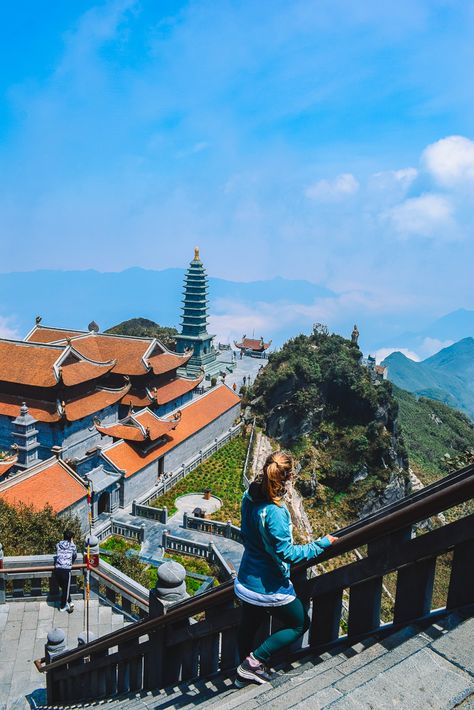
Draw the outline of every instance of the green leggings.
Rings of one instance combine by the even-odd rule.
[[[266,663],[273,654],[297,640],[309,627],[309,618],[300,599],[296,598],[291,602],[282,606],[272,607],[264,607],[242,602],[242,620],[239,628],[238,641],[240,659],[244,658],[252,651],[255,658]],[[268,614],[285,626],[271,635],[257,648],[253,649],[253,640],[261,624]]]

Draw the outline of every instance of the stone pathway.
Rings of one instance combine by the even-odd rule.
[[[157,561],[162,559],[163,553],[161,546],[162,536],[164,528],[172,534],[190,540],[207,543],[214,542],[224,557],[232,563],[236,570],[238,570],[243,552],[243,546],[239,543],[219,536],[182,528],[182,515],[175,514],[168,521],[166,525],[157,522],[144,519],[138,516],[134,516],[124,511],[118,511],[113,518],[117,520],[138,525],[143,524],[145,529],[145,541],[142,546],[141,554],[144,558]]]
[[[75,608],[72,614],[60,613],[56,604],[51,602],[15,601],[0,606],[0,710],[23,710],[34,706],[33,701],[44,700],[45,677],[36,670],[33,661],[44,656],[44,649],[47,638],[48,631],[56,627],[63,629],[66,634],[67,647],[76,648],[78,636],[84,629],[84,600],[74,600]],[[90,631],[100,636],[122,627],[126,624],[122,615],[113,611],[109,606],[99,604],[98,600],[91,600],[89,609],[90,619]],[[32,696],[32,705],[27,701],[26,696]]]
[[[207,513],[213,513],[222,507],[222,502],[218,497],[211,495],[209,499],[205,499],[202,493],[198,493],[194,494],[185,494],[175,499],[175,505],[178,511],[168,519],[168,525],[172,524],[173,519],[178,518],[178,522],[182,522],[183,514],[185,512],[192,515],[193,511],[198,507],[205,511]]]

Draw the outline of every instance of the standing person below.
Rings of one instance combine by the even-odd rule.
[[[293,476],[293,460],[287,453],[275,452],[268,457],[263,468],[263,475],[252,483],[242,499],[241,523],[244,551],[237,579],[234,584],[235,593],[242,603],[242,616],[238,638],[240,658],[243,659],[237,670],[238,679],[263,683],[271,680],[266,667],[271,656],[298,639],[309,627],[309,619],[301,601],[296,595],[290,576],[290,565],[315,558],[338,540],[330,534],[304,545],[293,545],[291,516],[283,500],[288,485]],[[254,646],[254,637],[260,625],[269,613],[284,626],[271,635],[257,647]]]
[[[56,549],[55,566],[54,574],[60,588],[61,592],[60,612],[69,611],[67,612],[72,613],[74,606],[71,599],[70,591],[72,571],[72,565],[77,557],[77,551],[76,546],[73,541],[73,532],[70,530],[65,530],[63,534],[63,540],[57,543]]]

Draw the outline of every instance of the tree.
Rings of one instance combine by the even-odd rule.
[[[33,507],[22,504],[13,507],[0,499],[0,539],[5,555],[9,556],[18,555],[53,554],[57,542],[62,539],[64,530],[71,529],[74,533],[74,538],[78,549],[82,548],[83,541],[80,522],[76,516],[69,515],[58,517],[51,507],[47,505],[42,511],[35,511]]]

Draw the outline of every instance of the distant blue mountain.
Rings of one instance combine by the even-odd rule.
[[[435,339],[441,341],[451,341],[456,342],[468,337],[474,337],[474,310],[458,309],[443,316],[418,331],[410,332],[405,332],[391,339],[386,338],[382,341],[380,341],[378,347],[386,347],[392,345],[398,348],[405,348],[416,352],[423,347],[423,344],[426,338]]]
[[[393,353],[384,360],[383,364],[388,367],[388,378],[399,387],[418,395],[441,401],[462,410],[474,420],[474,338],[469,337],[461,340],[420,362],[413,361],[400,352]]]
[[[33,326],[36,315],[42,315],[44,324],[84,329],[91,320],[95,320],[102,330],[133,317],[144,317],[164,325],[179,326],[184,269],[148,270],[136,267],[115,273],[102,273],[94,270],[74,271],[39,270],[32,272],[7,273],[0,275],[0,316],[11,317],[16,328],[22,336]],[[312,304],[319,297],[332,297],[336,295],[330,290],[307,281],[289,280],[279,277],[267,281],[237,282],[210,277],[210,308],[213,313],[215,303],[219,301],[237,301],[251,307],[255,302]],[[274,338],[274,342],[282,342],[289,334],[282,332],[264,335]]]

